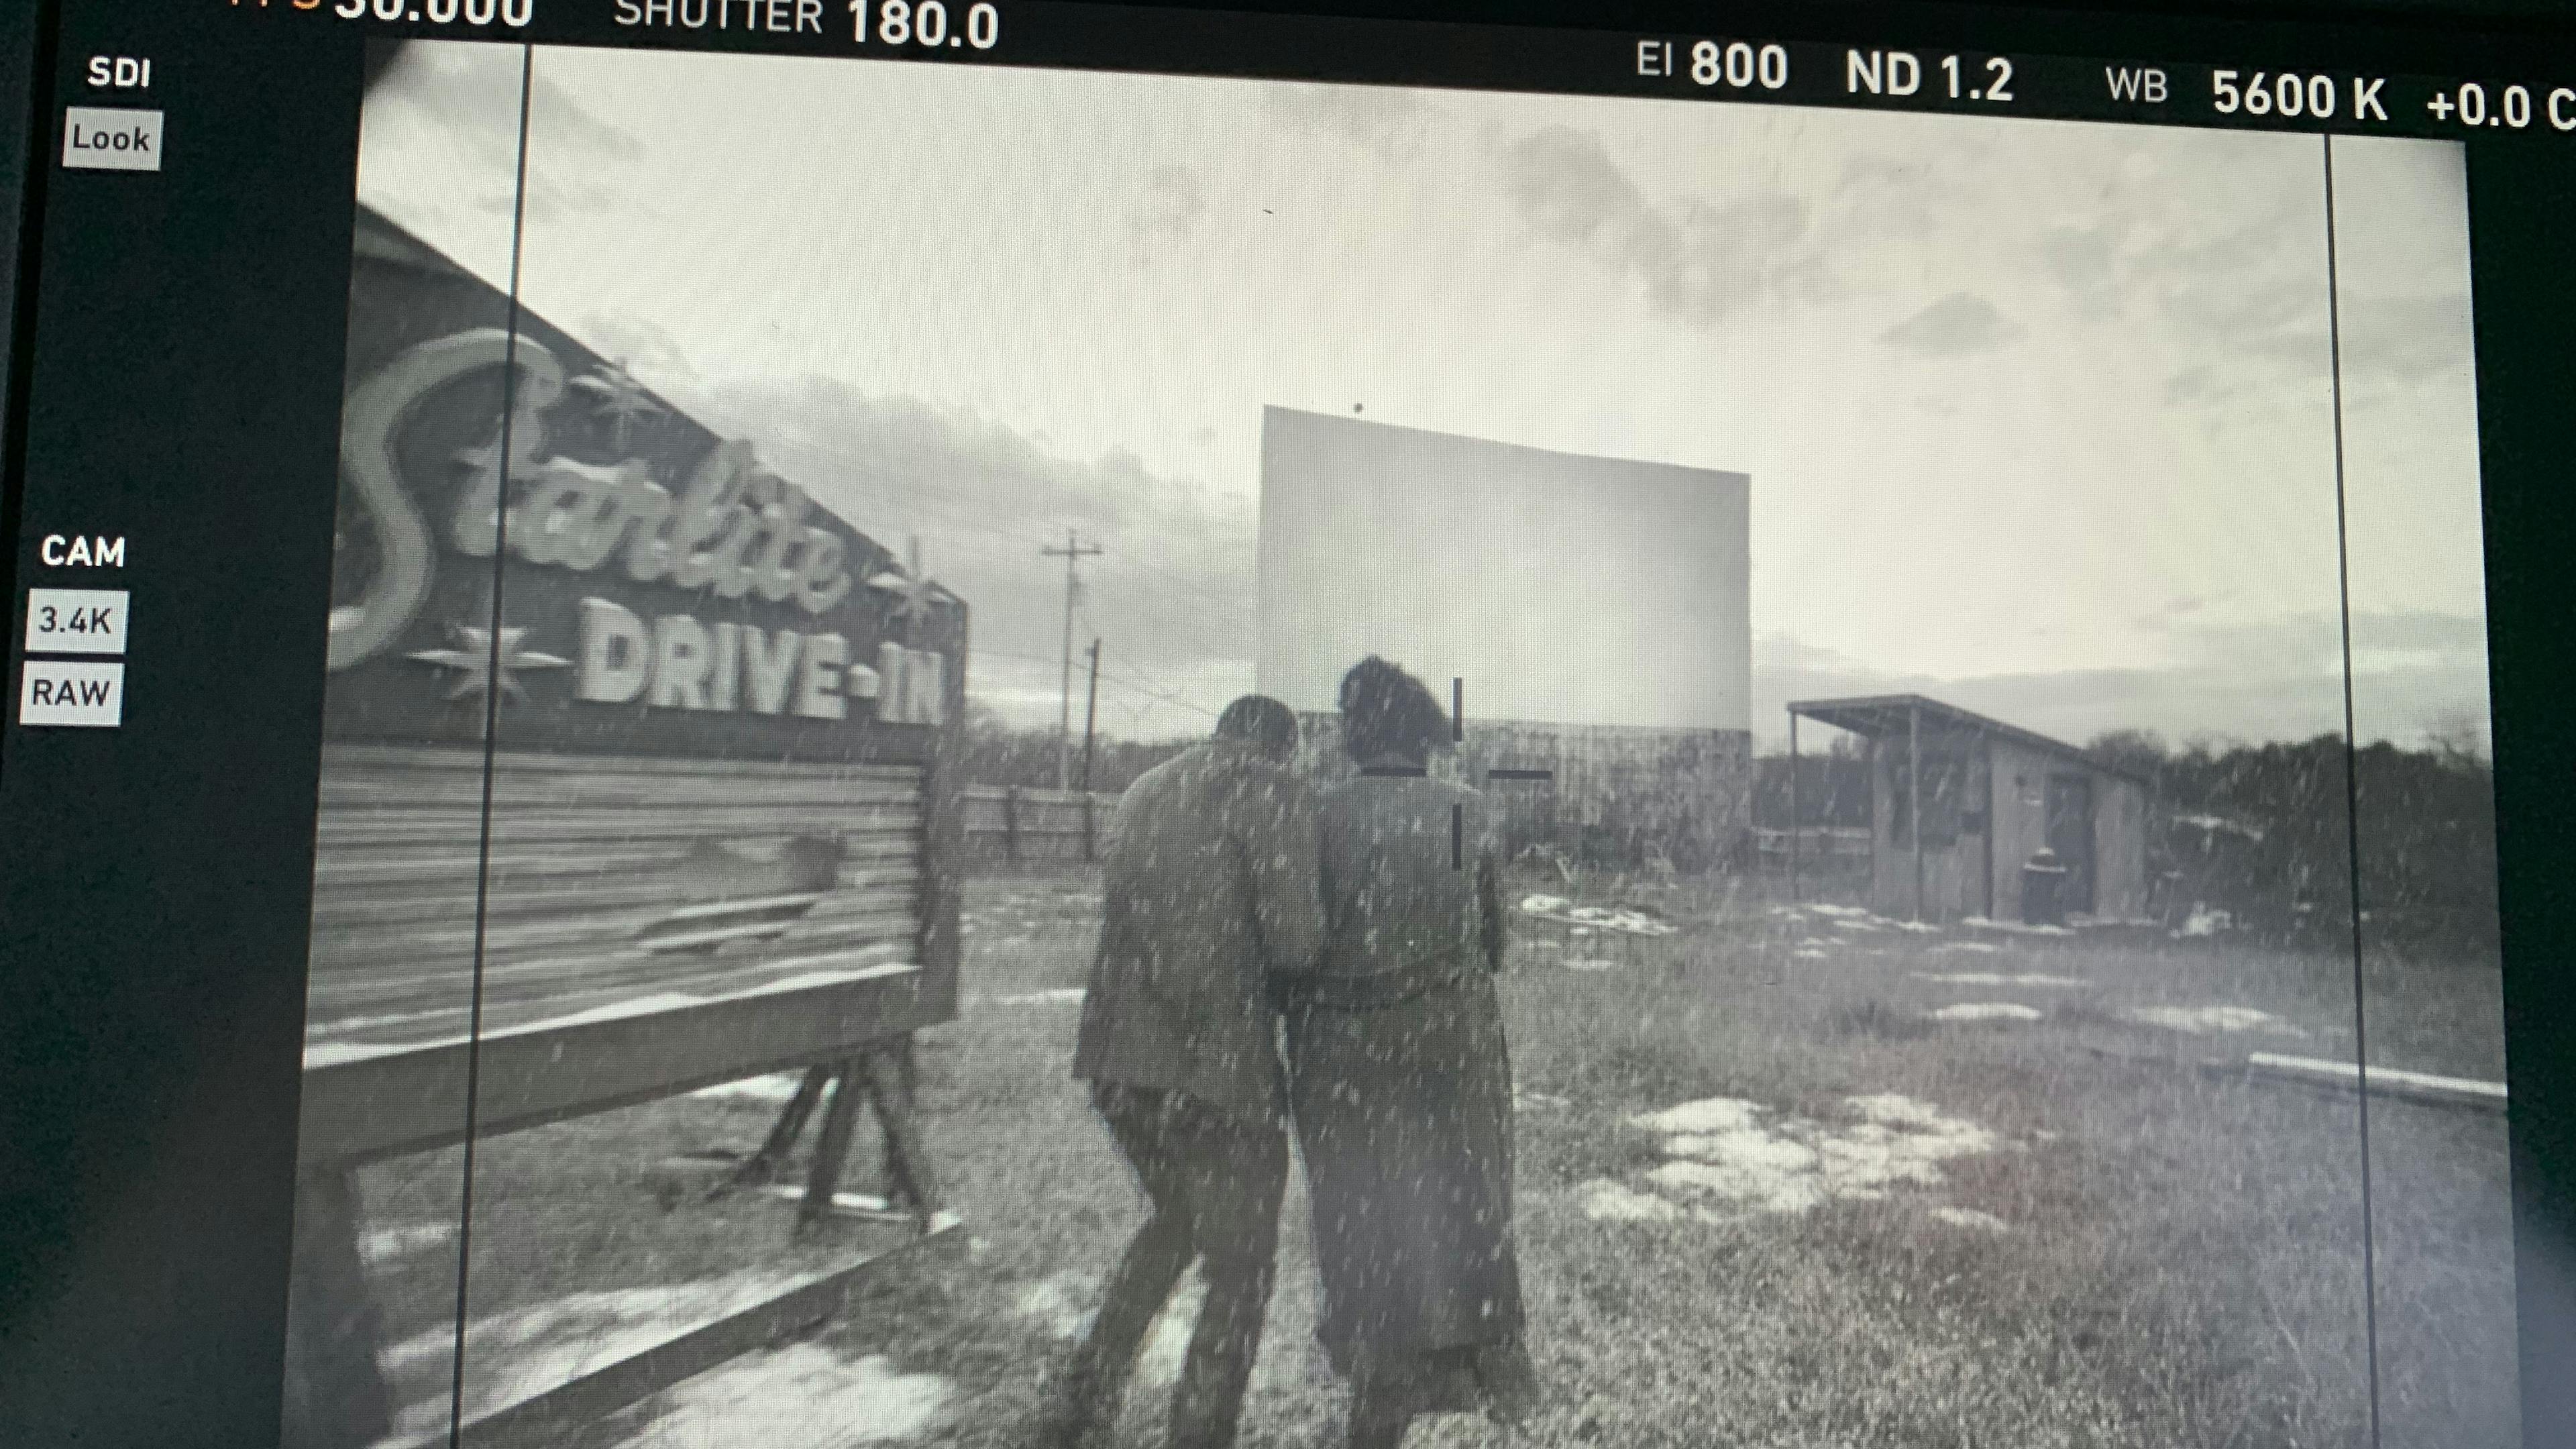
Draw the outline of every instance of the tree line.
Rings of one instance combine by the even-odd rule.
[[[1051,790],[1057,788],[1059,773],[1059,737],[1055,729],[1011,727],[991,708],[969,701],[961,745],[965,777],[971,784]],[[1117,794],[1147,770],[1179,753],[1191,740],[1144,742],[1097,734],[1090,750],[1090,789]],[[1071,741],[1071,788],[1080,789],[1084,783],[1084,740],[1077,730]]]

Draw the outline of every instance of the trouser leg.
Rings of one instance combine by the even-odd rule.
[[[1102,1306],[1053,1387],[1041,1442],[1071,1447],[1094,1427],[1114,1420],[1142,1341],[1196,1253],[1189,1195],[1180,1189],[1161,1130],[1162,1094],[1102,1093],[1100,1106],[1115,1139],[1139,1177],[1153,1206],[1147,1220],[1130,1241],[1107,1286]]]
[[[1347,1428],[1348,1449],[1398,1449],[1412,1418],[1410,1395],[1403,1384],[1362,1369],[1353,1381]]]
[[[1174,1449],[1227,1449],[1234,1441],[1246,1389],[1258,1352],[1274,1280],[1277,1223],[1286,1175],[1286,1137],[1271,1123],[1245,1121],[1210,1113],[1195,1126],[1187,1180],[1194,1202],[1195,1246],[1204,1263],[1207,1291],[1172,1404],[1170,1442]]]
[[[1211,1259],[1207,1268],[1208,1290],[1175,1393],[1170,1440],[1173,1449],[1225,1449],[1233,1443],[1248,1382],[1259,1348],[1275,1270],[1271,1263],[1222,1265]]]
[[[1174,1214],[1156,1211],[1131,1240],[1107,1288],[1101,1308],[1067,1364],[1056,1408],[1059,1426],[1067,1444],[1094,1426],[1114,1421],[1145,1335],[1192,1259],[1187,1222]]]

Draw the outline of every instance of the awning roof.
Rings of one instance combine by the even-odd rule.
[[[1904,736],[1918,711],[1926,731],[1968,731],[1995,736],[2146,787],[2153,782],[2134,770],[2102,763],[2082,749],[2047,736],[1920,695],[1902,694],[1789,702],[1788,712],[1874,739]]]

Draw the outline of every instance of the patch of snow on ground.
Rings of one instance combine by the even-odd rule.
[[[766,1075],[718,1084],[692,1092],[691,1097],[705,1099],[733,1099],[767,1103],[783,1103],[793,1098],[801,1084],[803,1074],[791,1072]]]
[[[1195,1267],[1167,1302],[1139,1354],[1133,1376],[1144,1386],[1163,1386],[1176,1382],[1206,1294],[1205,1283]]]
[[[1758,1128],[1720,1134],[1669,1138],[1665,1149],[1676,1158],[1647,1173],[1650,1183],[1687,1195],[1713,1196],[1771,1213],[1802,1213],[1825,1199],[1820,1153],[1802,1143]]]
[[[2127,1013],[2130,1019],[2145,1024],[2193,1034],[2226,1033],[2257,1031],[2286,1036],[2305,1036],[2305,1032],[2268,1013],[2248,1008],[2229,1006],[2202,1006],[2198,1007],[2155,1007],[2135,1009]]]
[[[2074,934],[2068,927],[1998,920],[1979,916],[1963,917],[1959,924],[1970,929],[1999,931],[2008,933],[2062,937]]]
[[[1162,1418],[1169,1390],[1177,1380],[1206,1295],[1204,1282],[1195,1266],[1170,1299],[1140,1350],[1126,1403],[1132,1407],[1143,1403],[1153,1418]],[[1292,1351],[1265,1351],[1257,1357],[1250,1382],[1254,1390],[1275,1389],[1301,1381],[1306,1370],[1302,1356]],[[1100,1442],[1109,1442],[1111,1436],[1103,1435]]]
[[[1096,1275],[1066,1270],[1029,1284],[1015,1300],[1013,1311],[1017,1316],[1041,1322],[1054,1338],[1069,1341],[1079,1337],[1093,1318],[1101,1287]]]
[[[1593,957],[1569,958],[1562,963],[1566,969],[1584,972],[1597,972],[1615,969],[1617,963],[1607,958]]]
[[[1915,979],[1941,984],[1987,986],[2079,987],[2088,984],[2080,979],[2036,973],[1956,972],[1918,972],[1909,973]]]
[[[1515,1091],[1514,1106],[1519,1109],[1544,1108],[1554,1109],[1569,1107],[1572,1100],[1564,1096],[1534,1091]]]
[[[1933,1010],[1928,1014],[1933,1020],[1948,1021],[2036,1021],[2043,1018],[2043,1012],[2025,1005],[2010,1003],[1958,1003]]]
[[[2195,903],[2182,925],[2171,933],[2176,938],[2208,937],[2233,927],[2232,917],[2229,911],[2208,909]]]
[[[360,1238],[359,1249],[362,1258],[370,1265],[383,1264],[452,1243],[457,1233],[456,1224],[432,1222],[395,1225],[370,1230]]]
[[[1630,1118],[1631,1125],[1665,1134],[1666,1163],[1647,1173],[1647,1181],[1676,1213],[1693,1200],[1770,1213],[1797,1214],[1834,1199],[1877,1200],[1894,1184],[1936,1185],[1942,1180],[1939,1164],[1951,1158],[1994,1152],[2006,1144],[1991,1130],[1900,1094],[1853,1096],[1843,1104],[1857,1121],[1832,1126],[1766,1110],[1740,1099],[1712,1098]],[[1661,1220],[1671,1215],[1587,1186],[1584,1210],[1596,1219]]]
[[[1632,935],[1663,936],[1674,934],[1677,928],[1645,911],[1628,907],[1577,906],[1558,896],[1534,894],[1522,898],[1517,907],[1522,913],[1572,927],[1577,935],[1588,929],[1610,930]]]
[[[678,1384],[663,1395],[670,1408],[621,1449],[701,1449],[717,1445],[758,1445],[762,1449],[840,1449],[844,1446],[913,1439],[929,1429],[949,1402],[955,1386],[940,1374],[902,1374],[888,1357],[874,1354],[848,1363],[824,1346],[806,1343],[746,1356]]]
[[[1086,997],[1086,989],[1078,987],[1052,989],[993,997],[993,1002],[998,1005],[1080,1005]]]
[[[1658,1112],[1636,1115],[1628,1119],[1631,1125],[1650,1132],[1673,1134],[1713,1133],[1752,1127],[1763,1109],[1748,1100],[1718,1097],[1684,1103]]]
[[[1677,928],[1641,911],[1626,908],[1612,909],[1593,907],[1577,907],[1567,912],[1568,918],[1581,923],[1637,935],[1660,936],[1674,934]]]
[[[1666,1198],[1634,1190],[1609,1179],[1594,1179],[1578,1186],[1581,1208],[1587,1218],[1597,1221],[1647,1222],[1677,1220],[1685,1215],[1682,1209]]]
[[[2002,949],[1998,944],[1984,941],[1953,941],[1931,946],[1926,954],[1958,954],[1965,953],[1984,954],[1997,953]]]
[[[1828,952],[1818,948],[1803,947],[1793,951],[1793,959],[1818,960],[1827,958]]]
[[[2010,1231],[2009,1225],[1999,1218],[1977,1210],[1945,1206],[1933,1209],[1931,1216],[1941,1222],[1958,1227],[1998,1233]]]

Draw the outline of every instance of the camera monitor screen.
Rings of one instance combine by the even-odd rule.
[[[127,6],[60,0],[31,18],[5,443],[12,619],[0,800],[19,1281],[0,1317],[0,1426],[12,1443],[424,1446],[1264,1445],[2513,1446],[2565,1442],[2571,1064],[2554,904],[2569,849],[2560,718],[2565,227],[2576,215],[2576,71],[2558,34],[2504,22],[2237,25],[2092,13],[1510,15],[1514,23],[923,0],[304,0]]]

